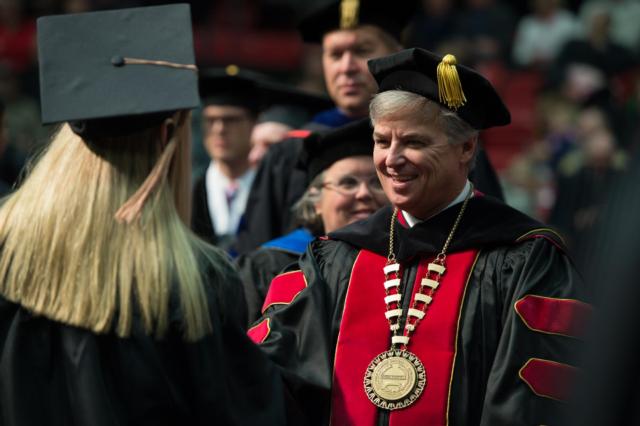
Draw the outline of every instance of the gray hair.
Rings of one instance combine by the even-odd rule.
[[[478,136],[479,131],[470,126],[467,122],[460,118],[456,113],[444,108],[423,96],[414,93],[401,90],[391,90],[376,94],[370,104],[370,116],[373,126],[380,117],[402,113],[413,113],[424,117],[424,121],[428,123],[434,123],[442,128],[447,135],[449,143],[453,144],[457,144],[465,142],[470,139]]]
[[[313,179],[300,199],[296,202],[292,208],[294,222],[296,226],[301,226],[306,228],[314,235],[324,235],[324,226],[321,215],[316,210],[316,203],[320,200],[325,174],[323,171]]]

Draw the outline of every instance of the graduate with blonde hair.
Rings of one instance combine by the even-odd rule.
[[[0,210],[0,423],[5,425],[224,424],[280,423],[281,395],[278,378],[242,331],[245,321],[243,287],[223,253],[199,239],[189,230],[190,204],[190,109],[199,105],[197,69],[194,63],[189,6],[173,5],[41,18],[37,24],[43,123],[62,123],[20,188],[4,200]]]

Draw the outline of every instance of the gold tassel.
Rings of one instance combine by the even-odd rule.
[[[359,10],[359,0],[341,0],[341,14],[340,29],[349,29],[353,28],[357,26],[359,22],[358,16]]]
[[[238,66],[234,64],[229,64],[225,69],[226,74],[229,76],[236,76],[239,72],[239,68]]]
[[[450,108],[456,110],[465,104],[467,100],[464,94],[456,66],[457,61],[454,55],[446,54],[438,65],[437,72],[439,100]]]
[[[114,216],[117,222],[126,224],[130,224],[140,217],[145,204],[149,197],[165,179],[168,173],[169,167],[177,146],[176,138],[173,138],[166,146],[162,154],[145,180],[138,190],[118,209]]]

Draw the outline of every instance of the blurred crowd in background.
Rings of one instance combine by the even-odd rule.
[[[454,53],[460,63],[475,67],[495,85],[511,111],[513,124],[485,132],[481,138],[502,183],[507,203],[560,229],[572,249],[576,250],[582,246],[581,239],[597,222],[609,185],[629,168],[640,147],[640,94],[638,56],[640,50],[640,0],[594,0],[584,1],[532,0],[525,2],[490,0],[422,0],[417,12],[405,34],[405,46],[425,48],[440,53]],[[191,0],[198,67],[234,64],[263,72],[307,90],[324,93],[319,47],[304,45],[295,27],[297,14],[308,0]],[[0,97],[4,130],[0,138],[0,191],[7,191],[17,180],[26,162],[47,142],[50,130],[40,125],[37,69],[36,22],[37,16],[156,4],[171,3],[166,1],[120,0],[0,0]],[[200,125],[194,123],[194,174],[210,162],[201,144]]]

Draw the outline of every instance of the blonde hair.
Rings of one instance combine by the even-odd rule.
[[[189,215],[189,186],[190,114],[182,110],[174,116],[176,127],[173,135],[178,145],[170,165],[169,173],[144,205],[139,219],[129,224],[116,222],[114,214],[144,182],[164,149],[160,145],[160,126],[130,136],[90,142],[82,140],[66,124],[62,126],[21,187],[6,200],[0,211],[0,294],[36,314],[71,325],[87,328],[97,333],[115,332],[122,337],[130,336],[134,316],[140,316],[145,333],[161,336],[168,330],[170,298],[178,296],[183,319],[184,338],[194,341],[212,330],[202,274],[202,260],[210,264],[210,271],[216,272],[220,257],[191,233],[187,226]]]

